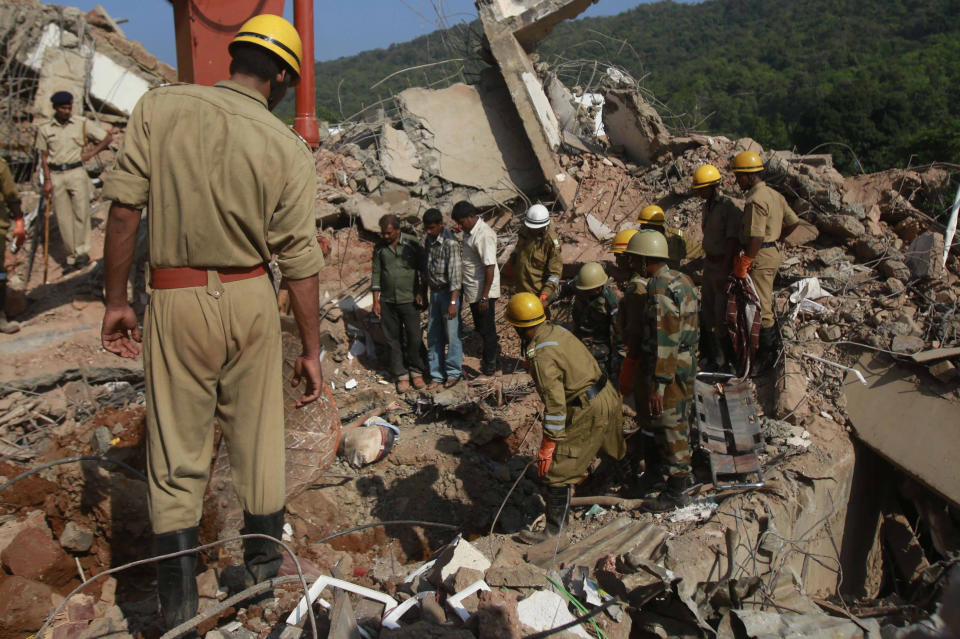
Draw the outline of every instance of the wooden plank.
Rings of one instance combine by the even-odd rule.
[[[917,363],[927,363],[956,356],[960,356],[960,347],[953,347],[949,348],[939,348],[920,352],[910,355],[911,359]]]

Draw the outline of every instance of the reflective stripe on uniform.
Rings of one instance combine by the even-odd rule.
[[[546,415],[544,419],[547,421],[556,421],[565,423],[566,419],[566,415]]]
[[[560,282],[559,278],[554,276],[550,276],[549,278],[548,276],[548,282],[556,284],[559,284]]]
[[[559,431],[564,430],[566,424],[555,424],[545,423],[544,426],[545,429],[551,431]]]
[[[612,309],[609,314],[612,316],[618,313],[619,307]]]
[[[535,350],[539,350],[544,347],[558,345],[558,342],[554,341],[547,341],[536,345]]]

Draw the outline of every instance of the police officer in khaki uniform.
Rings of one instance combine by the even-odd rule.
[[[45,194],[50,197],[62,239],[67,251],[66,262],[68,270],[81,268],[90,262],[88,254],[91,228],[90,181],[83,166],[84,162],[93,157],[109,145],[114,137],[94,122],[89,122],[82,116],[73,116],[73,95],[61,90],[50,97],[54,107],[54,117],[38,126],[37,147],[41,154]],[[97,144],[85,152],[84,147],[91,141]]]
[[[759,155],[752,151],[744,151],[735,156],[732,165],[737,184],[746,196],[740,240],[742,252],[734,258],[733,275],[744,279],[749,272],[757,291],[761,308],[761,328],[758,353],[758,374],[768,370],[776,361],[779,349],[779,336],[775,323],[773,308],[773,290],[774,280],[782,258],[777,242],[791,233],[799,223],[799,219],[781,194],[766,185],[763,179],[763,164]]]
[[[542,304],[547,305],[559,293],[563,265],[559,240],[551,226],[549,212],[543,204],[535,204],[527,210],[524,220],[524,226],[518,236],[518,243],[509,263],[509,268],[513,273],[515,291],[532,293],[539,298]]]
[[[538,473],[547,488],[546,529],[541,533],[523,532],[520,538],[529,543],[537,543],[559,534],[569,512],[570,487],[584,480],[590,463],[601,449],[616,460],[625,455],[620,398],[584,344],[565,329],[546,320],[544,309],[538,298],[530,293],[517,293],[508,302],[506,318],[517,330],[533,381],[544,404],[543,435],[538,456]]]
[[[0,158],[0,215],[0,240],[2,244],[0,250],[0,333],[10,334],[17,333],[20,329],[19,323],[7,320],[5,311],[7,284],[7,276],[3,254],[7,245],[7,238],[11,219],[14,223],[13,236],[17,245],[22,245],[26,237],[25,226],[22,214],[19,193],[11,171],[5,161]]]
[[[701,353],[706,371],[718,371],[733,361],[732,348],[725,324],[728,279],[731,271],[734,257],[739,251],[739,238],[742,225],[742,208],[737,202],[719,192],[721,177],[719,170],[713,165],[706,164],[695,169],[693,183],[693,194],[703,199],[702,225],[704,258],[701,300]]]
[[[641,210],[637,221],[641,230],[654,230],[663,234],[668,243],[670,259],[669,264],[672,269],[679,269],[682,262],[689,260],[694,260],[702,257],[703,253],[701,244],[684,233],[682,229],[667,226],[665,222],[665,213],[659,205],[648,205]]]
[[[136,316],[126,300],[126,284],[142,207],[148,206],[152,295],[145,317],[143,346],[147,401],[147,453],[149,508],[157,555],[195,547],[213,448],[214,420],[220,425],[227,440],[234,483],[244,511],[244,531],[281,539],[284,517],[284,413],[281,380],[282,351],[277,300],[265,264],[275,256],[288,285],[304,351],[295,362],[296,381],[305,380],[305,393],[297,406],[316,400],[324,386],[319,357],[318,276],[323,260],[315,235],[316,178],[312,152],[302,140],[270,112],[299,77],[301,41],[293,25],[276,15],[257,15],[246,22],[229,46],[231,79],[213,86],[177,85],[154,89],[143,96],[132,113],[116,167],[105,175],[104,198],[111,200],[105,249],[106,305],[101,339],[106,350],[125,357],[137,357],[140,338]],[[192,617],[197,609],[196,556],[189,554],[158,563],[158,588],[163,616],[168,628]],[[248,584],[275,576],[282,561],[278,545],[267,539],[246,539],[243,547]]]

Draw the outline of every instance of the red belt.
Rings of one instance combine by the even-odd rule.
[[[156,289],[171,289],[206,286],[208,282],[208,270],[216,270],[222,283],[228,283],[248,279],[266,274],[267,271],[263,263],[252,267],[234,267],[211,269],[202,269],[190,267],[179,267],[155,269],[151,270],[151,288]]]

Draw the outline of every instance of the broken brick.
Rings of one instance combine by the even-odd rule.
[[[20,532],[0,556],[4,566],[11,574],[28,579],[42,582],[52,586],[59,586],[68,582],[77,573],[73,562],[47,532],[38,528],[30,527]]]
[[[0,584],[0,637],[21,637],[40,628],[49,613],[52,591],[50,586],[15,575],[3,577]]]

